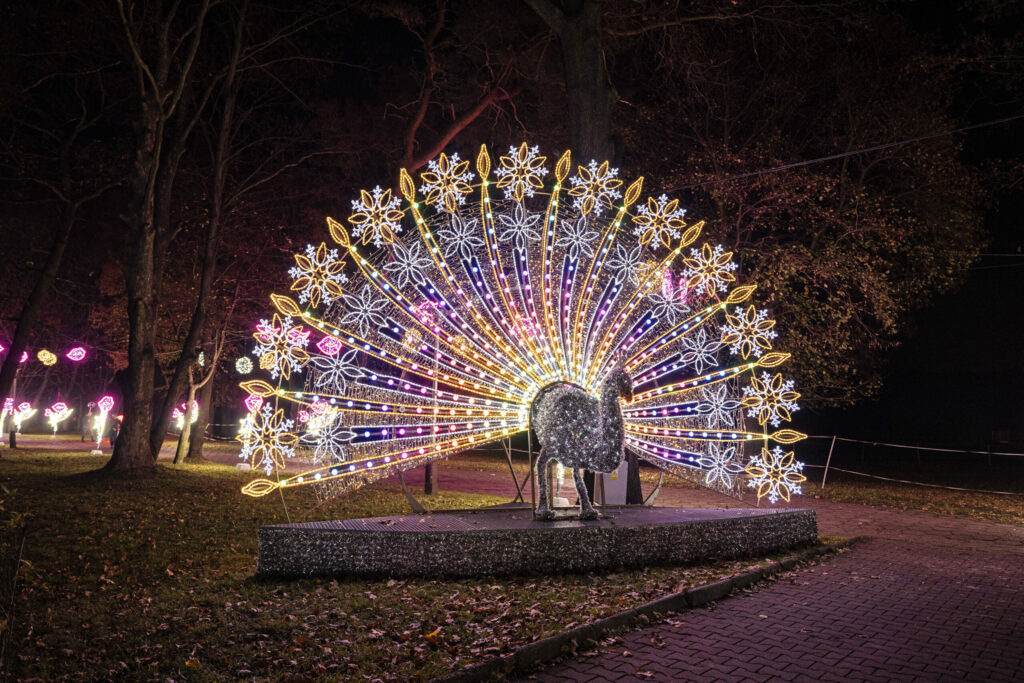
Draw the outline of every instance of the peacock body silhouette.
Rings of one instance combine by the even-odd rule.
[[[335,246],[311,245],[295,257],[290,293],[270,296],[276,312],[256,325],[254,355],[267,378],[243,381],[249,413],[239,435],[240,457],[267,474],[248,483],[242,492],[257,497],[277,489],[313,484],[324,497],[341,494],[381,478],[499,440],[533,427],[540,442],[539,473],[553,460],[571,468],[579,491],[584,470],[604,472],[616,469],[626,448],[666,471],[739,498],[749,490],[773,503],[800,492],[802,466],[786,448],[806,436],[782,425],[797,408],[794,385],[777,370],[790,356],[772,348],[775,322],[751,302],[756,287],[736,284],[737,265],[721,246],[695,245],[704,222],[688,222],[677,200],[662,195],[641,201],[643,177],[626,186],[608,162],[573,166],[569,151],[550,168],[538,149],[524,143],[496,159],[482,145],[472,167],[457,154],[441,154],[415,182],[403,168],[396,195],[387,188],[361,192],[345,225],[328,217],[328,229]],[[284,477],[284,464],[299,452],[311,459],[310,470]],[[550,517],[546,476],[539,476],[538,514]],[[595,514],[585,494],[579,497],[583,517]]]

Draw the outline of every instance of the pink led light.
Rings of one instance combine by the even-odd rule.
[[[301,327],[296,327],[289,330],[287,334],[287,338],[290,343],[297,346],[300,345],[304,345],[308,340],[311,333],[309,330],[305,330]]]
[[[249,413],[254,413],[260,410],[265,400],[260,396],[256,394],[250,394],[244,401],[246,407]]]
[[[1,343],[0,346],[0,353],[1,353],[6,350],[6,346],[5,348]]]
[[[23,351],[23,352],[20,358],[19,363],[24,363],[28,361],[29,357],[29,355],[27,351]]]
[[[67,411],[68,407],[66,403],[58,401],[49,408],[54,413],[62,413]]]
[[[106,395],[97,401],[97,405],[102,412],[106,413],[110,411],[113,407],[115,402],[112,396]]]
[[[175,408],[172,412],[172,419],[177,419],[181,417],[183,413],[182,412],[179,408]]]
[[[321,415],[325,413],[328,408],[328,403],[321,401],[317,401],[312,403],[310,407],[313,413],[317,415]]]
[[[87,355],[86,350],[82,347],[76,347],[69,350],[66,354],[67,358],[74,362],[78,362],[83,360]]]
[[[300,410],[297,417],[298,421],[303,424],[308,423],[310,419],[310,415],[309,411],[305,410]]]
[[[329,336],[325,336],[316,345],[319,350],[326,355],[330,356],[334,356],[338,354],[342,348],[342,343],[336,338]]]
[[[18,412],[25,412],[31,410],[32,406],[29,402],[23,402],[18,405]]]

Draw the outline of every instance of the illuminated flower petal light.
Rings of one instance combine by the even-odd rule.
[[[255,354],[267,378],[243,381],[249,413],[239,435],[243,458],[273,477],[253,479],[242,491],[258,497],[279,488],[313,484],[323,496],[344,492],[403,470],[506,438],[529,427],[531,403],[544,386],[569,382],[595,398],[612,370],[621,366],[633,381],[634,399],[621,407],[625,446],[646,461],[699,484],[739,497],[752,488],[774,502],[796,492],[799,473],[785,455],[761,449],[770,441],[787,446],[805,437],[791,428],[773,431],[797,409],[794,386],[774,370],[790,357],[770,346],[776,334],[767,312],[750,305],[755,287],[736,284],[738,266],[720,245],[695,243],[703,223],[688,223],[678,201],[660,194],[641,202],[643,178],[627,184],[607,162],[575,166],[568,151],[550,169],[538,148],[523,144],[494,162],[485,147],[471,161],[445,154],[429,164],[418,186],[404,169],[397,182],[400,197],[378,187],[352,203],[351,236],[339,222],[327,219],[337,249],[307,247],[293,271],[293,296],[273,295],[274,315],[259,324]],[[284,462],[300,452],[312,465],[308,471],[282,473]],[[351,282],[340,292],[341,261]]]
[[[79,346],[71,349],[66,353],[66,357],[70,360],[74,362],[80,362],[86,357],[87,353],[84,348]]]

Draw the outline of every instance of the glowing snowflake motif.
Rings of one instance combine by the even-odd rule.
[[[726,323],[723,329],[722,345],[731,345],[730,350],[733,355],[740,354],[744,360],[752,354],[756,357],[760,357],[764,351],[772,349],[770,340],[777,337],[777,333],[772,329],[776,322],[768,318],[768,310],[757,311],[752,304],[744,312],[742,307],[736,307],[734,315],[726,313]]]
[[[395,241],[392,252],[394,259],[384,266],[385,271],[395,273],[395,283],[398,287],[405,288],[410,282],[419,285],[427,285],[427,279],[425,274],[431,265],[431,260],[424,251],[420,242],[413,242],[407,246]]]
[[[393,242],[397,233],[401,232],[400,221],[404,213],[397,209],[401,201],[396,197],[392,197],[391,189],[383,190],[378,186],[372,191],[372,195],[365,190],[361,191],[360,200],[352,200],[353,213],[348,220],[353,226],[352,237],[361,238],[361,242],[365,244],[371,241],[377,249],[384,244]]]
[[[796,412],[800,408],[795,402],[801,395],[793,390],[794,380],[783,381],[781,373],[771,378],[767,372],[763,372],[761,378],[751,377],[751,386],[743,388],[743,405],[748,408],[748,416],[756,417],[762,426],[768,423],[775,427],[779,426],[781,420],[790,421],[792,412]]]
[[[471,192],[470,181],[474,178],[474,174],[468,170],[469,161],[461,161],[457,153],[452,155],[450,159],[443,152],[437,161],[432,160],[428,162],[429,171],[421,174],[421,178],[423,182],[420,191],[426,196],[425,201],[434,205],[440,211],[455,212],[458,206],[465,203],[465,195]]]
[[[539,150],[538,146],[530,147],[524,142],[518,149],[513,146],[509,148],[508,156],[502,156],[499,160],[501,166],[495,169],[495,174],[499,179],[496,186],[504,191],[506,199],[514,198],[517,202],[521,202],[525,196],[533,197],[536,189],[543,187],[541,178],[549,172],[543,166],[547,158],[539,155]]]
[[[702,374],[706,368],[716,367],[718,363],[717,353],[721,346],[721,342],[708,333],[706,327],[701,326],[695,333],[684,336],[682,340],[684,351],[681,355],[681,364],[685,366],[692,366],[697,374]]]
[[[263,406],[262,410],[251,415],[251,421],[236,438],[242,445],[238,459],[248,460],[253,468],[263,469],[268,475],[275,468],[282,469],[285,465],[285,459],[294,457],[295,453],[294,447],[299,438],[290,431],[293,426],[292,420],[285,419],[283,410],[274,410],[269,404]]]
[[[448,228],[438,231],[438,237],[442,239],[444,257],[449,258],[457,255],[464,259],[468,260],[472,258],[474,249],[484,247],[484,242],[477,227],[478,223],[477,219],[464,219],[456,214],[451,214]]]
[[[569,257],[571,261],[578,261],[580,257],[590,258],[594,257],[594,241],[598,236],[598,232],[589,229],[588,217],[585,214],[573,221],[562,221],[562,228],[559,239],[555,240],[555,246],[569,249]]]
[[[708,486],[720,486],[726,489],[731,489],[734,484],[736,475],[744,472],[744,467],[736,461],[736,451],[735,446],[726,446],[715,443],[710,443],[708,453],[697,459],[697,464],[706,471],[705,482]]]
[[[347,391],[348,381],[354,381],[365,376],[364,372],[357,364],[357,349],[352,349],[343,354],[339,353],[335,355],[317,355],[312,357],[310,364],[315,370],[315,380],[314,384],[317,390],[330,393],[343,394]]]
[[[541,214],[531,214],[527,212],[521,203],[516,203],[513,209],[512,215],[498,214],[498,221],[503,227],[498,237],[500,242],[510,242],[519,252],[525,252],[531,240],[540,240],[541,236],[538,229],[541,218]]]
[[[674,326],[690,311],[690,308],[681,297],[671,294],[667,295],[660,292],[655,292],[648,297],[652,305],[652,314],[656,317]]]
[[[371,330],[387,325],[386,320],[382,313],[389,305],[389,300],[379,294],[373,286],[366,283],[358,295],[343,295],[343,301],[347,311],[339,321],[341,325],[354,325],[358,326],[360,336],[366,338]]]
[[[322,242],[317,248],[307,244],[305,255],[298,254],[294,257],[297,265],[289,270],[289,274],[294,280],[291,289],[299,292],[299,303],[309,302],[315,308],[322,302],[327,305],[342,294],[342,285],[349,280],[342,271],[342,264],[338,259],[338,253],[336,249],[327,250],[326,245]]]
[[[259,359],[260,368],[269,371],[273,379],[280,377],[289,379],[292,371],[300,372],[304,363],[309,360],[309,355],[304,348],[309,342],[309,332],[300,327],[294,327],[290,315],[282,318],[275,313],[271,321],[261,320],[253,336],[260,344],[252,351]]]
[[[313,463],[318,465],[339,463],[347,460],[344,446],[352,441],[355,435],[349,427],[343,425],[340,411],[332,410],[310,421],[310,429],[301,438],[302,443],[314,444]]]
[[[576,175],[571,178],[572,187],[569,191],[569,195],[575,198],[572,205],[586,215],[592,212],[596,215],[600,215],[605,208],[612,208],[614,200],[622,197],[622,193],[618,189],[622,184],[622,180],[617,178],[618,168],[610,168],[608,161],[603,162],[599,167],[596,161],[591,161],[588,167],[579,166]]]
[[[614,255],[607,261],[607,265],[617,282],[627,279],[631,284],[638,286],[642,284],[648,274],[650,269],[647,263],[642,259],[643,246],[638,244],[631,249],[620,243],[616,243]]]
[[[762,449],[760,456],[755,455],[746,469],[746,473],[749,477],[747,484],[749,488],[756,488],[758,499],[767,496],[771,503],[775,503],[780,498],[789,503],[792,494],[802,494],[801,484],[807,479],[802,473],[803,463],[794,460],[794,452],[784,452],[779,446],[772,450]]]
[[[708,244],[704,244],[701,250],[691,249],[691,258],[683,259],[684,269],[684,276],[688,278],[689,289],[695,295],[705,294],[710,295],[717,291],[725,292],[728,288],[728,283],[736,281],[733,273],[737,268],[737,264],[731,261],[732,252],[724,252],[722,245],[717,245],[713,248]]]
[[[696,410],[702,417],[706,426],[710,428],[717,426],[734,426],[733,412],[742,406],[742,402],[731,396],[729,392],[729,387],[725,382],[712,386],[701,388],[701,399],[698,403]]]
[[[676,198],[670,201],[664,194],[656,199],[650,197],[646,206],[637,206],[637,215],[633,218],[634,228],[634,234],[638,236],[641,244],[647,245],[654,241],[658,242],[670,248],[672,240],[681,238],[680,232],[685,226],[683,219],[686,210],[678,208],[679,202]]]

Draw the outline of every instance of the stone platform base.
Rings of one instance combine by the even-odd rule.
[[[695,562],[711,558],[730,559],[773,552],[818,540],[815,511],[804,509],[783,510],[680,508],[616,508],[600,520],[583,522],[570,518],[549,522],[533,521],[530,510],[501,506],[478,510],[267,526],[260,527],[258,576],[284,578],[333,577],[462,577],[515,574],[580,572]]]

